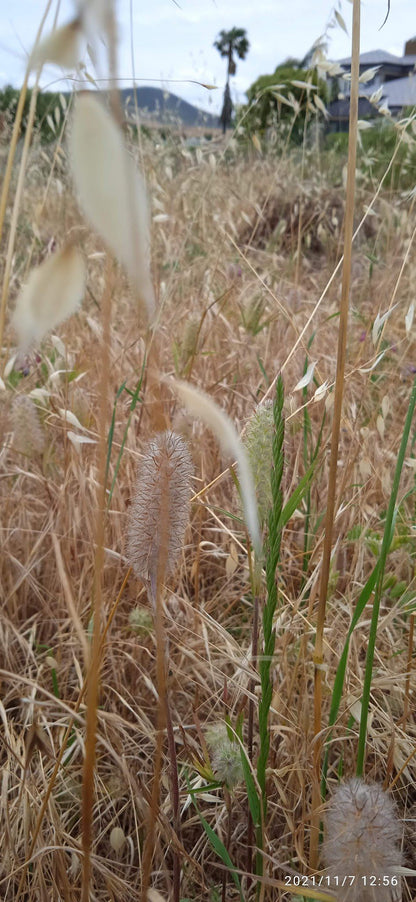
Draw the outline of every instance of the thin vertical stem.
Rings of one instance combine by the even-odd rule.
[[[406,673],[404,707],[403,721],[403,728],[405,731],[408,716],[409,714],[409,704],[410,682],[411,672],[412,668],[413,646],[414,632],[415,614],[411,614],[410,618],[409,627],[408,652]]]
[[[320,789],[320,766],[322,750],[322,740],[320,735],[322,726],[322,699],[323,637],[332,545],[333,529],[336,504],[337,472],[339,439],[343,397],[350,290],[355,190],[359,70],[360,36],[360,0],[354,0],[353,7],[351,82],[348,159],[344,237],[344,248],[336,375],[328,486],[328,496],[325,523],[325,533],[319,595],[314,657],[315,676],[314,693],[314,730],[313,763],[314,777],[312,791],[312,809],[310,855],[310,868],[316,869],[318,857]]]
[[[83,774],[82,803],[82,830],[83,868],[81,902],[89,902],[90,896],[92,830],[94,792],[94,775],[96,752],[97,711],[101,663],[102,597],[102,580],[104,561],[104,539],[106,508],[106,468],[107,446],[108,393],[110,366],[110,329],[112,280],[110,276],[110,264],[108,264],[106,284],[102,305],[103,315],[103,325],[101,367],[102,376],[99,409],[98,487],[97,496],[96,525],[95,530],[96,544],[94,579],[93,631],[90,675],[87,692],[87,710],[85,756]]]

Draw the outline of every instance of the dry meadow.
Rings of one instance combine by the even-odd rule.
[[[311,869],[310,845],[314,787],[318,787],[314,709],[315,643],[336,374],[345,206],[345,156],[307,146],[281,154],[235,137],[202,142],[195,150],[180,135],[141,135],[127,128],[123,139],[146,179],[151,211],[151,275],[158,316],[151,330],[123,268],[81,214],[70,168],[67,138],[45,145],[32,140],[17,212],[19,161],[15,161],[4,215],[2,272],[10,260],[0,388],[0,601],[1,828],[0,897],[6,900],[79,900],[86,847],[81,838],[90,805],[91,848],[90,899],[118,902],[140,898],[145,856],[151,899],[209,900],[309,898],[329,898],[322,856]],[[415,679],[413,665],[415,590],[415,432],[412,424],[397,485],[394,477],[416,372],[414,192],[380,184],[358,168],[345,370],[333,533],[323,638],[320,741],[327,752],[327,796],[356,772],[363,690],[374,599],[374,585],[352,634],[333,727],[329,727],[335,680],[353,616],[381,556],[391,494],[396,491],[392,530],[378,595],[379,607],[369,701],[363,776],[383,786],[396,805],[403,866],[415,868]],[[258,783],[261,615],[267,597],[264,563],[256,564],[236,484],[238,471],[211,429],[182,406],[171,380],[185,380],[209,395],[244,439],[255,409],[265,398],[273,401],[279,373],[284,387],[283,506],[303,484],[282,530],[276,577],[275,646],[270,668],[269,749],[266,771],[267,810],[259,835],[249,821],[262,790]],[[131,569],[128,554],[129,513],[150,439],[168,429],[187,442],[193,471],[189,518],[177,562],[159,590],[156,615],[146,585]],[[76,311],[22,353],[10,317],[28,274],[69,242],[80,250],[88,268],[83,301]],[[98,675],[95,760],[85,788],[85,760],[90,700],[84,684],[93,660]],[[401,875],[402,900],[414,899],[414,877]],[[262,875],[246,848],[261,838]],[[161,693],[169,699],[167,721],[161,712]],[[0,162],[4,173],[8,146],[4,139]],[[16,214],[14,246],[8,246]],[[252,624],[256,605],[260,625]]]

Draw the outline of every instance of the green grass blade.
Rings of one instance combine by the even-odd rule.
[[[111,457],[112,445],[114,436],[115,420],[116,411],[117,403],[126,386],[126,381],[124,381],[118,390],[114,402],[112,416],[108,435],[107,446],[106,471],[105,472],[105,484],[107,485]]]
[[[362,709],[360,723],[360,730],[357,757],[357,775],[361,776],[363,772],[367,732],[368,711],[370,696],[374,655],[380,606],[386,561],[390,546],[396,513],[396,504],[399,487],[416,401],[416,380],[415,378],[410,399],[401,441],[395,470],[391,495],[387,511],[379,562],[379,569],[375,591],[365,671],[362,701]]]
[[[279,528],[281,529],[286,525],[293,515],[311,484],[315,470],[316,462],[315,459],[299,482],[296,488],[284,506],[281,515],[279,523]]]
[[[195,806],[199,819],[213,849],[218,856],[229,871],[235,885],[239,893],[240,898],[240,902],[244,902],[244,898],[242,892],[240,880],[237,871],[225,846],[213,829],[200,812],[193,797],[193,802]]]
[[[108,439],[108,444],[106,468],[106,485],[111,457],[111,453],[114,431],[116,407],[119,398],[124,390],[130,395],[131,399],[129,416],[128,417],[115,467],[112,481],[107,500],[107,508],[110,504],[118,474],[124,449],[128,434],[133,413],[140,399],[139,396],[143,381],[146,359],[144,358],[142,369],[138,382],[133,392],[126,387],[125,381],[116,394],[113,410]]]
[[[250,811],[253,823],[256,829],[261,825],[261,802],[259,798],[255,782],[244,747],[240,747],[241,759],[249,806]]]

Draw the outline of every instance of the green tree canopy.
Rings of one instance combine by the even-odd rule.
[[[235,53],[239,59],[244,59],[248,52],[250,46],[245,29],[234,27],[228,31],[222,29],[214,43],[214,47],[217,49],[221,56],[228,58],[227,77],[227,82],[230,75],[234,75],[236,71],[236,64],[234,58]]]
[[[316,72],[298,67],[296,60],[291,59],[278,66],[271,75],[262,75],[251,85],[247,92],[249,104],[244,111],[244,121],[251,130],[263,131],[279,121],[293,123],[292,133],[294,140],[302,137],[306,113],[308,108],[317,112],[321,107],[313,100],[316,94],[325,105],[327,98],[327,91],[325,82],[318,80]]]

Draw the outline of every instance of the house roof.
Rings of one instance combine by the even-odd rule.
[[[401,108],[416,105],[416,75],[410,75],[405,77],[388,81],[383,84],[383,92],[382,99],[387,100],[389,108]]]
[[[360,65],[376,66],[386,64],[391,64],[399,66],[411,66],[416,64],[416,55],[397,56],[381,49],[367,52],[360,54]],[[342,66],[351,66],[351,56],[337,61]]]
[[[350,102],[350,98],[343,98],[331,102],[327,108],[330,120],[349,120]],[[372,105],[368,99],[364,97],[359,97],[358,115],[360,119],[372,117],[378,115],[376,108]]]

